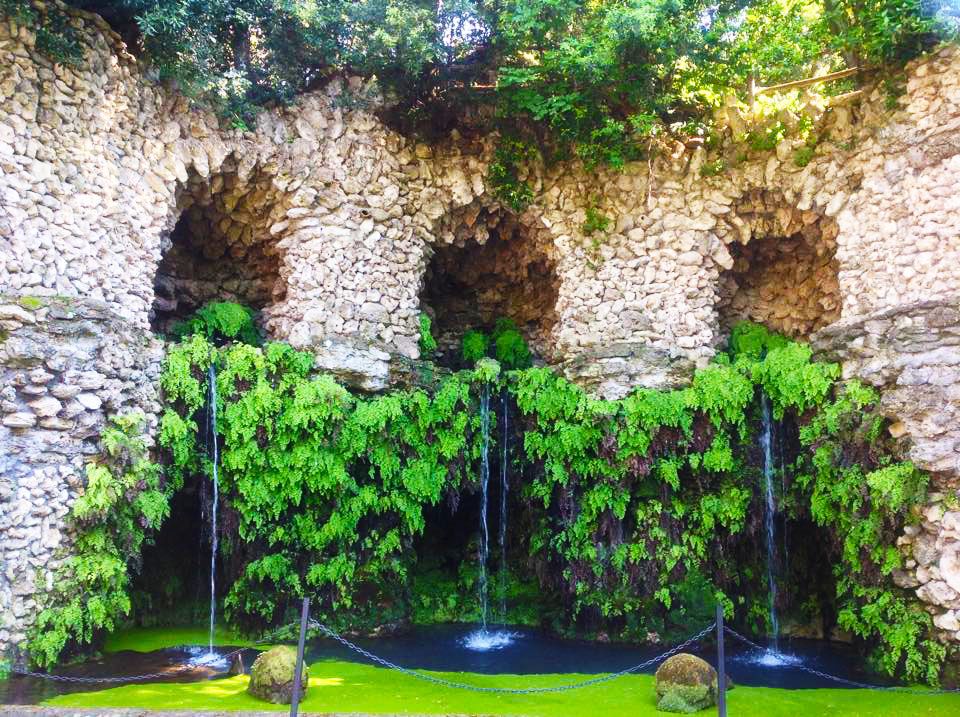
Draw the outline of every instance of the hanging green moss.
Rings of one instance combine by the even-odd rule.
[[[502,318],[497,321],[491,338],[494,350],[494,357],[507,369],[522,369],[530,366],[532,357],[526,341],[518,329],[514,321],[508,318]]]
[[[429,315],[425,313],[421,313],[419,317],[419,328],[420,332],[419,343],[419,347],[422,357],[428,357],[434,354],[438,347],[437,341],[432,334],[432,321]]]
[[[478,418],[471,409],[470,377],[457,375],[444,381],[432,396],[422,391],[399,392],[367,399],[357,398],[328,376],[310,376],[314,357],[277,342],[261,347],[237,344],[216,351],[219,431],[222,439],[220,482],[222,493],[237,516],[240,540],[261,546],[255,558],[247,562],[226,600],[227,610],[251,624],[267,624],[280,619],[290,596],[308,593],[318,597],[318,608],[340,611],[356,607],[359,592],[371,608],[388,603],[393,585],[404,583],[411,558],[411,539],[424,530],[423,509],[471,479],[464,469],[477,452],[474,437]],[[171,452],[175,467],[194,470],[198,462],[185,447],[184,427],[197,424],[191,416],[206,396],[204,364],[212,348],[197,336],[171,350],[163,383],[171,408],[163,417],[160,440]]]
[[[471,364],[486,356],[490,340],[488,336],[479,330],[468,330],[463,338],[461,345],[461,354],[463,359],[466,363]]]
[[[947,649],[931,638],[931,616],[892,584],[892,572],[903,567],[904,557],[895,545],[904,523],[918,520],[910,511],[925,502],[928,476],[908,462],[894,462],[884,444],[884,420],[878,410],[879,395],[873,390],[853,380],[836,392],[801,430],[800,439],[809,450],[802,459],[796,482],[797,491],[806,499],[812,520],[830,531],[839,606],[839,626],[876,645],[871,657],[879,669],[891,675],[901,671],[910,679],[936,683]]]
[[[481,444],[478,404],[481,388],[505,390],[516,407],[510,423],[522,438],[515,457],[517,517],[525,532],[514,547],[514,559],[539,585],[535,611],[560,631],[596,631],[631,639],[706,620],[718,600],[733,620],[764,629],[766,593],[750,511],[759,509],[758,472],[751,460],[758,392],[766,392],[776,415],[800,425],[800,453],[785,477],[784,510],[820,526],[833,568],[840,625],[876,648],[878,668],[913,679],[935,680],[945,651],[933,641],[931,619],[889,580],[902,561],[895,539],[925,495],[926,477],[908,464],[893,460],[874,392],[854,382],[840,382],[838,366],[812,361],[809,348],[748,324],[734,330],[729,350],[695,373],[690,387],[671,391],[640,389],[618,401],[597,400],[547,368],[519,368],[529,361],[513,325],[499,322],[492,345],[477,331],[475,369],[450,375],[431,392],[409,389],[372,397],[354,395],[327,376],[313,374],[313,356],[283,344],[214,346],[201,331],[171,348],[161,380],[166,405],[158,435],[173,483],[210,469],[199,439],[209,366],[216,365],[223,514],[236,524],[236,540],[227,541],[234,573],[226,604],[229,619],[253,629],[284,621],[294,596],[311,595],[322,618],[343,626],[380,625],[395,618],[430,615],[469,619],[463,596],[471,581],[466,573],[452,580],[433,575],[429,555],[415,555],[431,507],[476,490]],[[63,643],[48,636],[52,660]],[[40,632],[58,630],[48,619]]]
[[[475,370],[450,376],[433,394],[408,390],[365,399],[353,395],[326,376],[312,376],[312,357],[283,345],[214,347],[197,335],[171,350],[162,382],[169,405],[161,426],[161,441],[180,470],[197,470],[195,414],[206,396],[206,367],[217,361],[222,467],[220,484],[231,509],[237,512],[241,542],[258,546],[232,587],[226,604],[232,616],[258,625],[277,621],[287,605],[281,595],[311,593],[330,613],[362,620],[360,594],[372,620],[408,610],[395,598],[409,587],[413,539],[425,530],[424,509],[475,484],[480,447],[475,386],[485,382],[505,387],[516,403],[523,434],[522,456],[527,466],[521,495],[531,531],[525,547],[541,578],[541,589],[562,605],[569,625],[600,620],[626,637],[668,627],[662,617],[672,610],[703,610],[722,600],[732,615],[762,615],[756,604],[766,599],[760,574],[730,561],[736,545],[754,542],[745,531],[758,477],[748,463],[756,391],[765,391],[778,417],[791,416],[803,424],[803,444],[812,449],[801,456],[790,502],[796,514],[807,514],[837,539],[837,597],[843,627],[885,648],[884,670],[933,680],[943,655],[929,639],[929,618],[891,588],[886,577],[900,562],[893,541],[909,506],[923,500],[924,482],[910,465],[866,454],[851,462],[848,443],[876,444],[879,428],[851,435],[841,416],[863,414],[877,399],[857,384],[838,385],[839,367],[812,361],[810,349],[749,324],[736,327],[729,352],[696,373],[689,388],[672,391],[638,390],[620,401],[599,401],[545,367],[501,372],[501,368],[528,364],[529,352],[512,322],[500,321],[491,342],[480,332],[467,333],[463,356],[477,361]],[[853,494],[864,481],[875,495],[868,516]],[[874,569],[850,570],[868,544]],[[878,618],[866,603],[879,595],[892,605]],[[443,613],[443,601],[435,597],[421,607]],[[846,484],[851,495],[835,493]]]

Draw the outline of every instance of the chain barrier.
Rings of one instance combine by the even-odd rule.
[[[202,665],[185,663],[174,667],[164,672],[158,672],[132,676],[114,677],[84,677],[53,674],[28,670],[12,669],[9,673],[13,675],[66,683],[89,684],[106,683],[122,683],[170,678],[188,671],[199,669]],[[248,648],[240,648],[223,655],[222,657],[229,660]]]
[[[894,685],[888,686],[873,685],[833,675],[802,664],[796,663],[789,666],[806,672],[827,680],[857,688],[928,696],[953,693],[960,693],[960,689],[921,689]],[[759,645],[728,626],[724,626],[725,631],[738,640],[759,651],[763,652],[767,649]]]
[[[558,693],[608,682],[649,667],[699,641],[715,628],[716,622],[711,624],[685,641],[655,657],[620,671],[570,684],[547,687],[513,688],[505,688],[475,685],[448,680],[403,667],[370,652],[348,640],[316,620],[311,620],[311,626],[341,644],[371,661],[382,666],[421,680],[445,687],[486,693],[527,694]]]
[[[558,693],[582,688],[608,682],[655,665],[670,656],[701,640],[715,628],[716,623],[712,623],[685,641],[654,657],[620,671],[568,684],[548,687],[506,688],[474,685],[445,679],[404,667],[378,656],[352,642],[316,620],[310,620],[310,626],[368,660],[384,667],[427,682],[446,687],[486,693],[527,694]],[[75,684],[118,684],[150,680],[167,679],[189,671],[199,669],[202,665],[184,663],[165,671],[124,677],[83,677],[53,674],[27,670],[11,669],[11,675]],[[798,663],[790,666],[829,681],[857,688],[927,696],[943,694],[960,693],[960,688],[936,689],[922,689],[900,686],[880,686],[856,681],[830,674],[802,664]],[[766,649],[725,624],[724,630],[737,640],[762,653]],[[239,648],[223,655],[223,659],[230,659],[249,648]],[[272,640],[262,639],[253,644],[266,644]]]

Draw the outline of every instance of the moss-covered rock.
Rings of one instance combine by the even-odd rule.
[[[293,648],[285,646],[277,646],[259,655],[252,666],[248,691],[253,697],[277,704],[288,704],[292,701],[293,685],[296,663],[296,652]],[[304,663],[301,678],[301,698],[306,694],[308,681],[308,669]]]
[[[715,669],[699,657],[686,653],[680,653],[667,659],[657,670],[655,676],[655,688],[657,696],[657,709],[666,712],[691,714],[714,705],[717,698],[718,677]]]

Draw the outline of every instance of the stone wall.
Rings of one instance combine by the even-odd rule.
[[[63,521],[85,477],[85,463],[99,453],[99,436],[106,416],[137,410],[152,418],[160,410],[155,389],[163,353],[161,340],[116,315],[104,304],[91,299],[45,299],[0,296],[0,516],[0,647],[22,645],[25,630],[37,609],[36,596],[50,586],[60,549],[70,543]],[[144,427],[151,433],[155,421]]]
[[[154,346],[148,331],[207,298],[242,298],[256,305],[268,335],[314,351],[318,366],[365,390],[385,389],[405,363],[418,358],[418,316],[423,309],[437,314],[448,347],[467,322],[505,310],[525,328],[539,354],[595,393],[620,397],[635,386],[677,386],[716,352],[732,319],[750,315],[803,338],[815,330],[851,376],[875,370],[854,347],[828,341],[833,326],[844,326],[873,342],[873,316],[901,312],[912,321],[923,301],[954,308],[960,300],[960,53],[948,47],[908,68],[907,92],[890,112],[880,91],[811,109],[822,140],[809,164],[795,161],[803,142],[786,138],[772,152],[733,152],[746,120],[732,107],[719,118],[728,131],[719,151],[728,167],[709,177],[716,154],[680,145],[619,171],[588,171],[576,164],[529,169],[535,202],[516,216],[493,197],[485,179],[494,138],[451,138],[432,147],[390,132],[371,112],[340,99],[367,95],[359,79],[336,79],[287,108],[264,111],[252,132],[231,128],[151,81],[99,17],[75,13],[86,56],[78,67],[55,66],[36,51],[30,30],[0,21],[0,294],[6,295],[0,366],[5,382],[3,446],[20,446],[15,469],[4,470],[4,496],[16,496],[18,515],[40,515],[48,504],[62,517],[82,477],[82,455],[95,449],[96,430],[109,412],[152,407]],[[936,490],[947,496],[960,469],[960,443],[938,423],[957,411],[956,384],[918,383],[922,371],[904,370],[883,379],[896,389],[886,401],[920,465],[936,471]],[[31,594],[43,586],[23,581],[27,564],[46,564],[64,536],[20,543],[26,521],[0,522],[1,598],[17,583],[18,609],[1,604],[0,647],[17,641],[31,619]],[[51,392],[68,370],[88,371],[97,346],[137,358],[96,368],[106,381],[140,386],[143,401],[123,393],[81,413]],[[53,346],[49,381],[33,381],[4,346],[24,335],[34,344]],[[98,316],[71,320],[91,331],[76,356],[50,316],[67,301]],[[473,308],[446,301],[437,276],[455,277],[479,298]],[[611,230],[586,237],[582,230],[588,205],[613,219]],[[920,593],[944,625],[953,597]],[[930,534],[946,546],[953,522],[929,520]],[[932,386],[938,386],[936,415],[919,418]],[[935,362],[943,357],[917,335],[917,350]],[[905,340],[899,338],[884,349],[887,363]],[[457,255],[480,263],[456,272]],[[34,298],[50,313],[34,317]],[[42,448],[63,443],[66,454]]]
[[[918,525],[909,526],[898,542],[907,552],[906,570],[895,573],[895,581],[903,587],[913,589],[932,614],[936,625],[950,638],[960,641],[960,462],[960,300],[952,299],[908,303],[836,323],[814,334],[813,344],[823,358],[843,361],[844,377],[858,377],[882,391],[881,407],[894,422],[889,429],[894,437],[910,437],[907,455],[917,465],[932,473],[930,503],[918,513]]]

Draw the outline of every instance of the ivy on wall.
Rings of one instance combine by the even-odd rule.
[[[103,455],[87,466],[85,487],[72,506],[68,519],[69,526],[76,532],[76,541],[69,555],[55,572],[53,590],[46,595],[46,605],[37,618],[29,645],[31,657],[40,666],[54,665],[66,647],[92,643],[98,632],[114,630],[131,612],[131,576],[139,570],[142,549],[169,514],[169,499],[182,485],[180,480],[165,479],[160,466],[150,460],[143,431],[143,415],[135,413],[117,417],[102,432]]]

